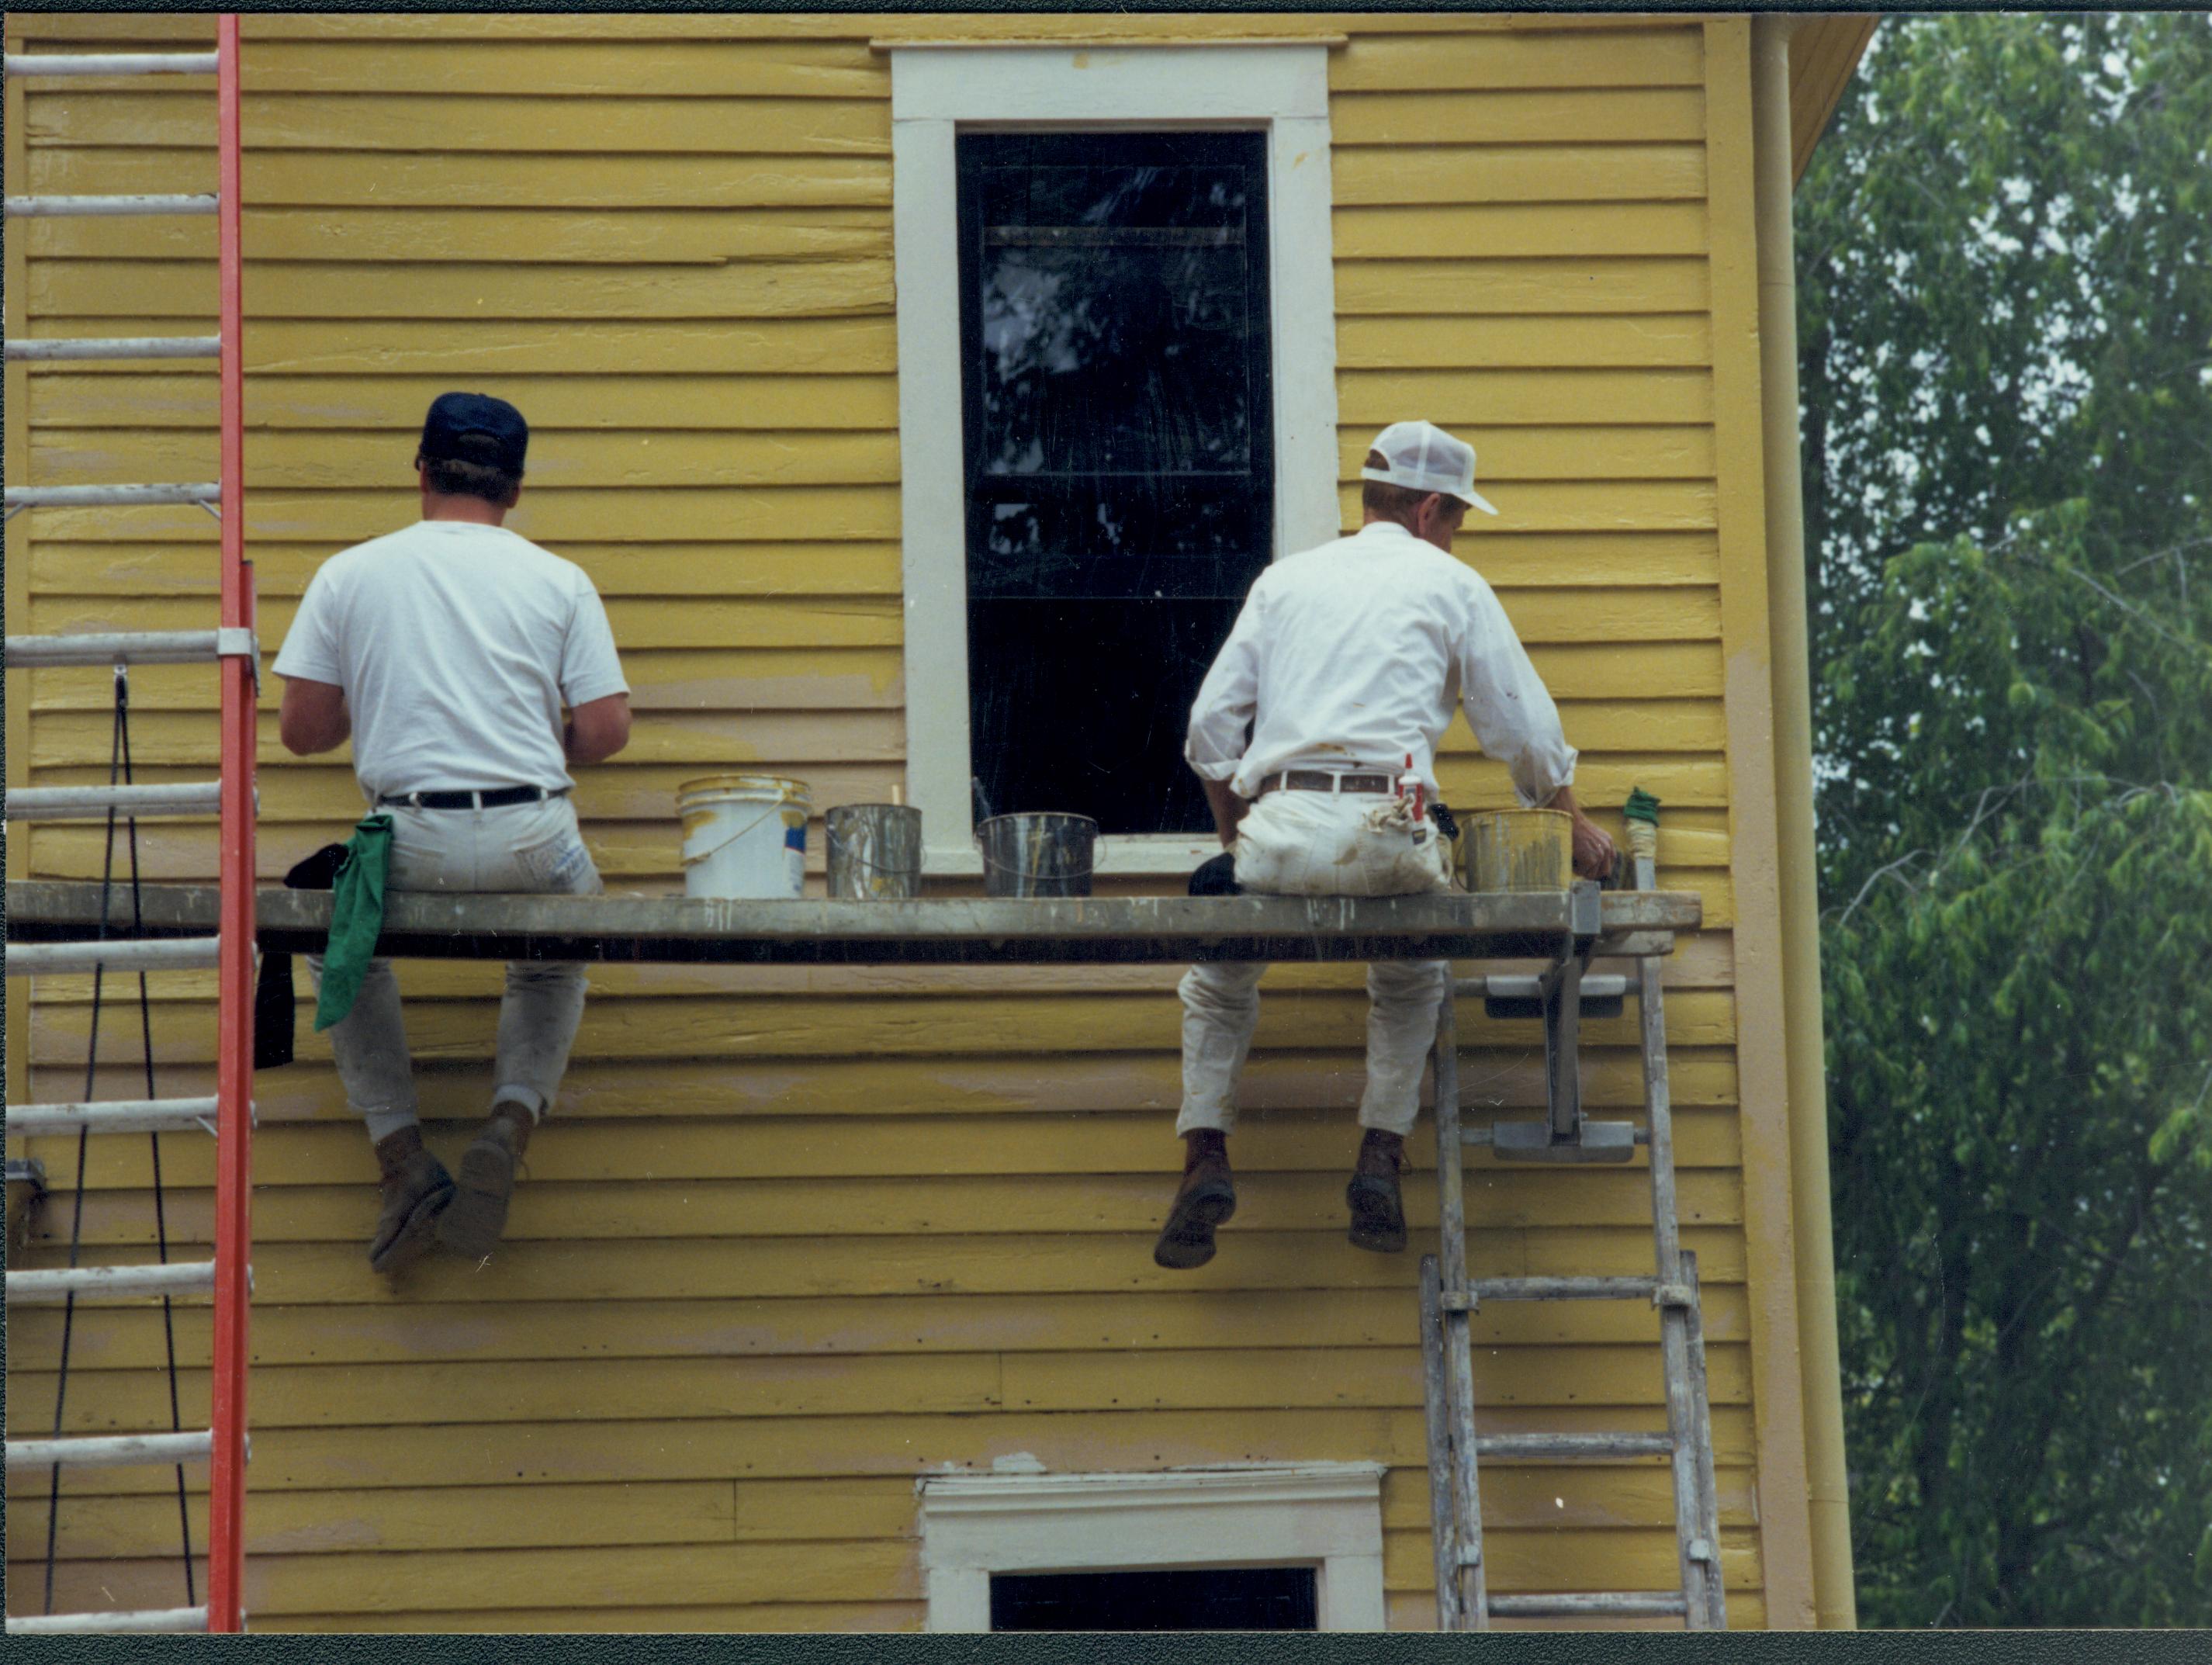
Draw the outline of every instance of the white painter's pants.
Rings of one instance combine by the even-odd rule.
[[[480,810],[386,807],[394,822],[386,879],[387,891],[472,891],[596,894],[604,887],[580,836],[572,799],[565,797]],[[498,1025],[493,1102],[521,1102],[538,1118],[550,1110],[580,1019],[586,985],[581,962],[518,962],[508,964]],[[365,1118],[371,1139],[381,1139],[418,1119],[398,983],[388,958],[370,959],[360,991],[347,1016],[327,1031],[350,1109]],[[319,988],[322,957],[310,955],[307,963]]]
[[[1246,892],[1304,896],[1388,896],[1449,890],[1448,854],[1431,822],[1413,829],[1388,813],[1394,800],[1378,797],[1276,790],[1255,803],[1241,824],[1234,849],[1237,881]],[[1234,1127],[1236,1085],[1256,1025],[1263,963],[1215,962],[1194,965],[1179,984],[1183,1005],[1183,1102],[1176,1129],[1180,1135],[1206,1127],[1229,1133]],[[1392,960],[1370,963],[1366,1081],[1358,1115],[1360,1125],[1404,1135],[1415,1125],[1421,1073],[1431,1046],[1449,965],[1444,960]]]

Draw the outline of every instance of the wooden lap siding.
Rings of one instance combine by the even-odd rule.
[[[256,1628],[902,1628],[922,1623],[914,1478],[1026,1450],[1057,1471],[1316,1457],[1382,1459],[1391,1624],[1432,1623],[1413,1263],[1352,1250],[1341,1226],[1364,1020],[1358,970],[1282,968],[1270,976],[1237,1149],[1243,1206],[1211,1267],[1171,1277],[1147,1252],[1175,1169],[1178,1015],[1170,969],[711,971],[648,966],[599,970],[558,1117],[534,1145],[504,1251],[483,1269],[434,1259],[395,1292],[365,1269],[374,1166],[303,1014],[301,1064],[259,1077],[247,1603]],[[726,768],[805,777],[820,808],[886,794],[904,758],[887,63],[868,38],[1000,31],[984,19],[263,16],[246,21],[249,480],[264,648],[272,653],[320,560],[412,516],[411,441],[430,396],[475,386],[514,398],[536,429],[520,528],[586,566],[607,598],[640,717],[629,751],[580,775],[587,836],[612,889],[675,887],[675,784]],[[1365,441],[1387,420],[1425,415],[1469,437],[1503,517],[1466,538],[1559,699],[1595,807],[1644,785],[1666,800],[1662,882],[1703,894],[1708,926],[1668,970],[1686,1236],[1703,1261],[1731,1622],[1765,1621],[1738,1116],[1701,26],[1460,18],[1112,18],[1115,36],[1346,33],[1330,64],[1341,467],[1348,525]],[[171,628],[204,622],[214,592],[213,541],[198,511],[33,512],[9,530],[9,629]],[[212,328],[212,225],[204,221],[31,220],[9,244],[34,334],[122,335]],[[213,460],[213,374],[180,363],[34,367],[11,480],[204,478]],[[1664,1586],[1675,1553],[1662,1469],[1490,1471],[1493,1589]],[[1650,1314],[1575,1304],[1486,1311],[1476,1329],[1488,1426],[1657,1425],[1662,1414]],[[34,83],[10,191],[212,189],[212,102],[203,83]],[[1473,1243],[1482,1272],[1632,1272],[1649,1264],[1643,1173],[1498,1169],[1472,1173]],[[59,1607],[180,1601],[164,1474],[118,1469],[67,1477]],[[497,966],[412,963],[401,971],[425,1115],[449,1156],[485,1098]],[[72,1431],[154,1425],[166,1413],[157,1310],[80,1314],[69,1397]],[[264,689],[261,862],[267,880],[361,813],[347,763],[283,755]],[[11,681],[31,713],[18,785],[104,779],[109,677],[64,670]],[[156,666],[132,678],[139,779],[204,776],[214,759],[213,677]],[[143,1259],[153,1230],[144,1145],[95,1141],[84,1212],[88,1261]],[[211,1091],[210,982],[175,975],[154,990],[163,1091]],[[43,980],[30,1030],[37,1097],[81,1087],[89,980]],[[204,21],[11,15],[10,51],[198,41]],[[10,1433],[50,1431],[59,1310],[11,1314]],[[1540,1037],[1474,1018],[1469,1105],[1540,1100]],[[164,1138],[173,1247],[207,1241],[212,1145]],[[44,1472],[9,1477],[11,1587],[33,1601],[46,1510]],[[1638,1100],[1632,1018],[1595,1026],[1589,1080],[1601,1105]],[[54,1191],[24,1265],[56,1264],[66,1239],[75,1140],[37,1139]],[[97,874],[99,831],[42,824],[21,833],[36,876]],[[155,824],[140,835],[149,878],[211,876],[210,836]],[[1441,763],[1448,798],[1476,807],[1510,799],[1460,724]],[[137,1024],[108,1015],[100,1091],[131,1091]],[[185,1406],[205,1402],[205,1313],[182,1314]],[[1408,1187],[1417,1245],[1435,1221],[1426,1119]],[[1110,21],[1025,18],[1021,33],[1083,37]]]

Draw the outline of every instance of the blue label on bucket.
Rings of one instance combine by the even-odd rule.
[[[806,839],[806,828],[804,823],[797,826],[785,829],[784,843],[786,848],[801,853],[805,852]]]

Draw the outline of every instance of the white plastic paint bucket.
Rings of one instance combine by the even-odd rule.
[[[721,774],[679,785],[677,800],[683,829],[682,859],[687,896],[722,898],[794,898],[802,895],[811,799],[805,782],[772,776]]]

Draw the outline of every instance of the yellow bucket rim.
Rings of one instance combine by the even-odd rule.
[[[807,782],[789,778],[759,775],[726,774],[696,778],[679,784],[676,794],[679,806],[692,799],[720,793],[772,793],[786,801],[795,799],[811,804],[811,790]]]

